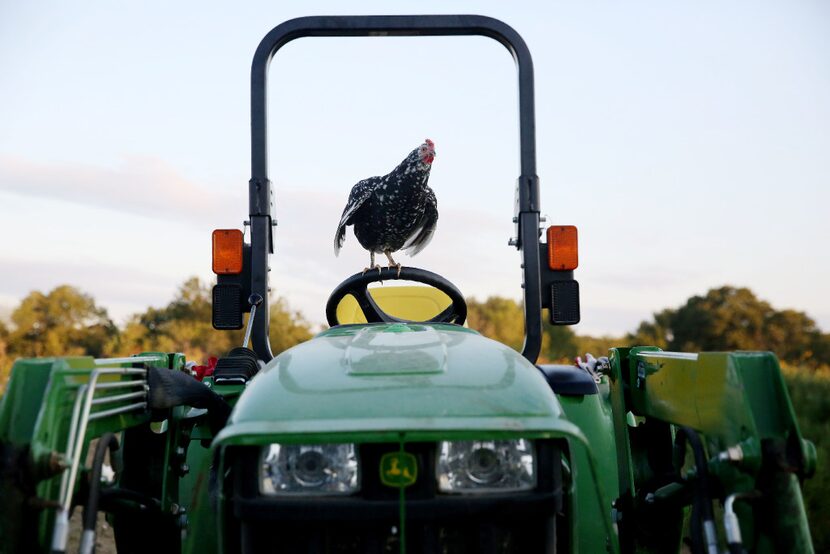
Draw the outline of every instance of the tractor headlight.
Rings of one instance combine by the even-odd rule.
[[[355,444],[296,445],[272,444],[263,448],[260,469],[260,490],[262,494],[270,495],[291,494],[329,494],[334,495],[354,493],[359,490],[360,484],[359,468]]]
[[[535,488],[537,482],[536,459],[533,442],[525,439],[514,440],[462,441],[440,442],[436,472],[440,492],[451,493],[508,492],[530,490]]]

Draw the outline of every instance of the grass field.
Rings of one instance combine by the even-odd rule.
[[[818,456],[817,469],[815,475],[803,484],[804,499],[807,511],[816,552],[830,552],[830,495],[830,371],[814,372],[784,367],[784,373],[788,389],[797,417],[802,436],[815,444]]]

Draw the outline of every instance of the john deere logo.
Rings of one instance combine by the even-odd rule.
[[[415,456],[409,453],[403,452],[393,452],[382,455],[380,466],[380,472],[381,482],[385,485],[397,488],[403,488],[412,485],[417,480],[417,462]]]

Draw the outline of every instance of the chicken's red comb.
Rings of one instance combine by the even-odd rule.
[[[425,138],[425,142],[430,148],[434,148],[434,142],[431,140],[427,138],[426,140]]]

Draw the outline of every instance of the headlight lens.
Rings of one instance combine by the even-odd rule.
[[[530,490],[535,488],[537,482],[536,459],[533,442],[525,439],[515,440],[471,441],[440,442],[437,466],[438,487],[441,492],[455,493],[504,492]]]
[[[272,444],[263,448],[260,470],[260,492],[267,495],[292,494],[349,494],[358,491],[360,486],[359,470],[355,444],[295,445]]]

